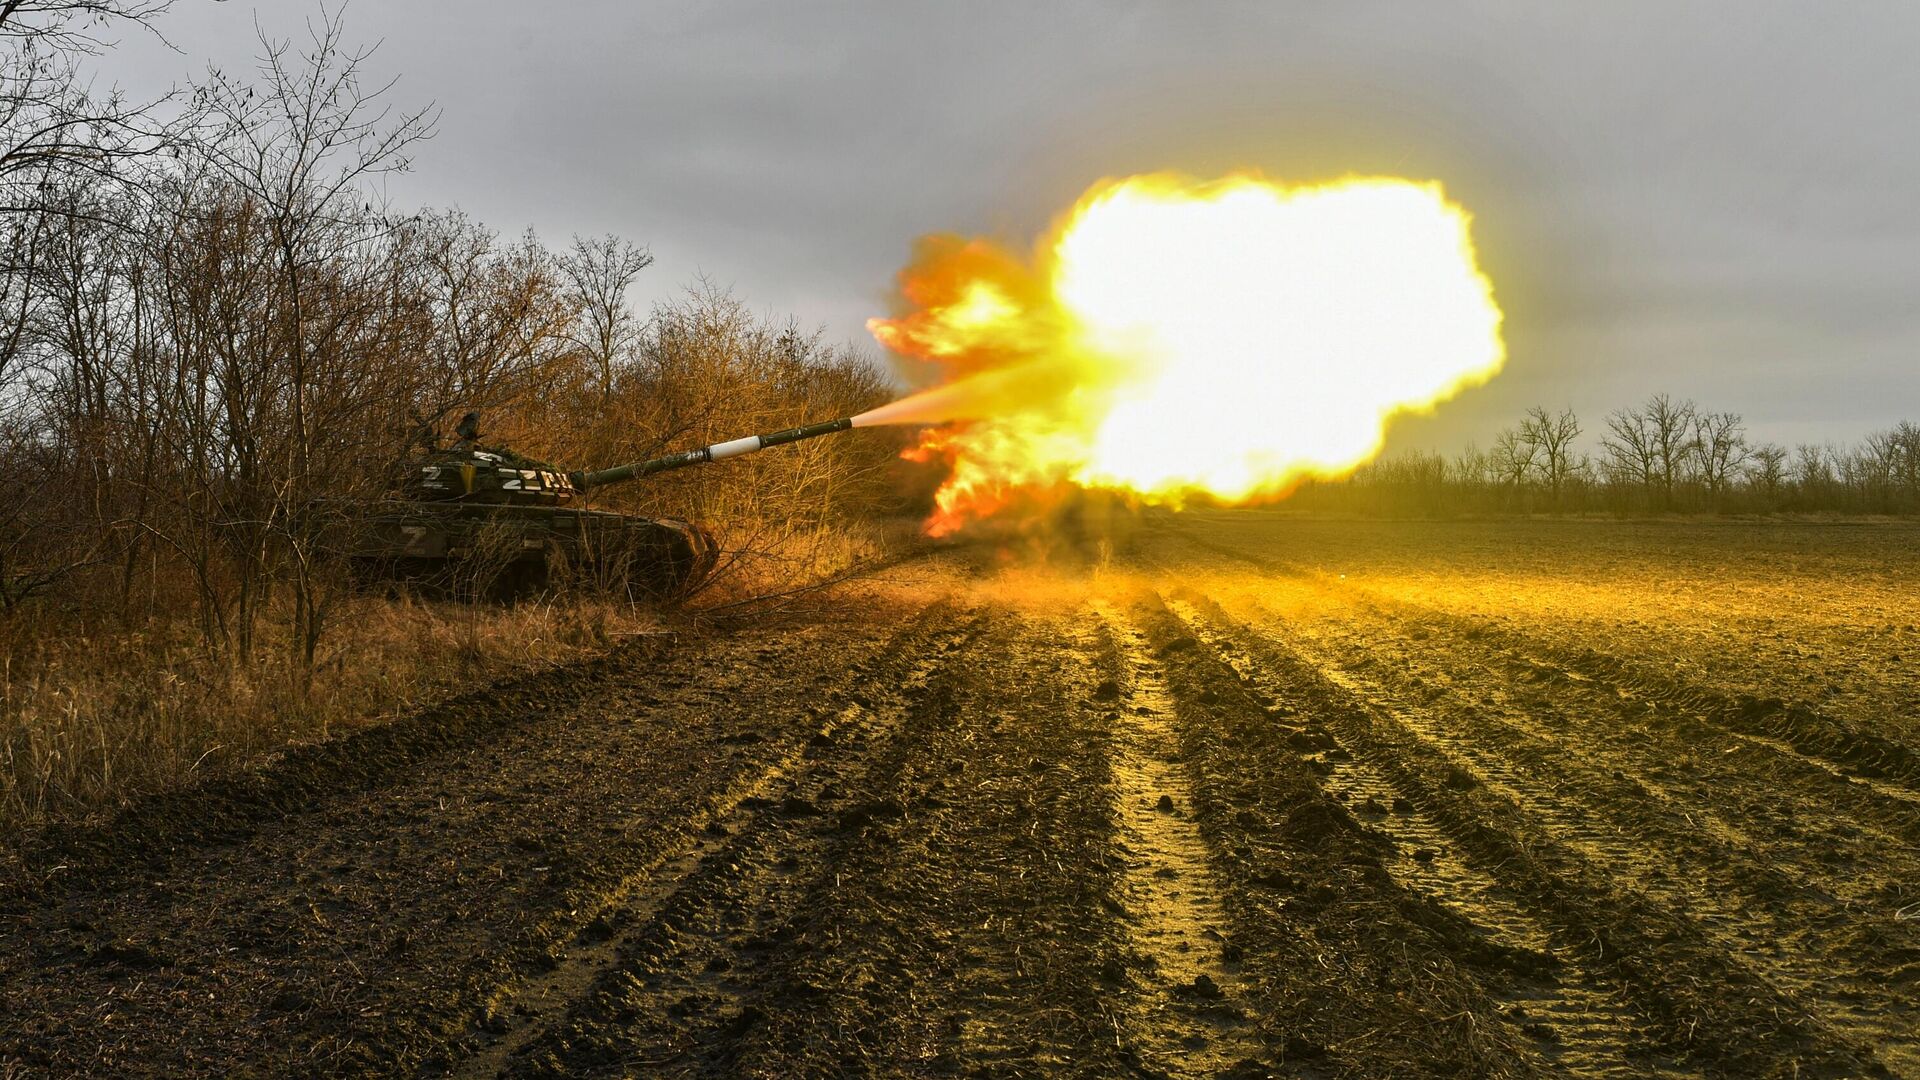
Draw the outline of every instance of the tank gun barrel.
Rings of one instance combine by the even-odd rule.
[[[657,473],[730,458],[768,448],[850,429],[853,425],[852,418],[840,418],[761,435],[755,435],[642,461],[595,471],[580,471],[569,474],[569,478],[575,488],[582,491]]]

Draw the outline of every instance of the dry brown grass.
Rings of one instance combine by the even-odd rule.
[[[687,604],[696,613],[756,605],[756,601],[841,578],[912,547],[921,536],[919,519],[902,516],[846,520],[807,526],[781,535],[748,520],[716,528],[724,552],[714,576]]]
[[[81,816],[255,760],[274,749],[399,715],[450,694],[536,668],[580,659],[602,650],[619,635],[653,629],[659,618],[645,609],[586,597],[502,609],[368,597],[355,600],[328,637],[310,689],[303,692],[284,648],[264,647],[248,666],[208,655],[190,626],[161,623],[132,632],[102,630],[49,612],[14,622],[0,631],[0,833],[43,819]],[[285,612],[274,611],[275,630],[285,630]]]
[[[780,536],[723,529],[723,544],[740,552],[685,609],[671,612],[588,593],[562,594],[510,607],[366,596],[352,597],[332,621],[306,690],[284,640],[292,629],[283,604],[270,609],[257,653],[247,664],[209,653],[187,613],[130,630],[49,608],[23,609],[0,625],[0,836],[40,820],[76,818],[111,810],[142,794],[175,788],[219,772],[249,765],[281,748],[406,714],[458,693],[543,667],[585,660],[622,637],[740,607],[872,563],[911,540],[913,524],[904,521],[842,526]]]

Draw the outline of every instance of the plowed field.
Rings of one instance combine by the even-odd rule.
[[[635,641],[595,664],[529,677],[131,809],[113,821],[32,834],[0,870],[0,1075],[904,1076],[1920,1076],[1920,529],[1907,526],[1570,522],[1338,523],[1246,512],[1158,517],[1121,545],[1034,559],[985,545],[941,549],[764,626]]]

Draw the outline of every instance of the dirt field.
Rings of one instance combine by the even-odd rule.
[[[634,642],[594,665],[528,678],[135,810],[106,825],[36,834],[0,871],[0,1075],[909,1076],[1920,1076],[1920,527],[1602,522],[1337,523],[1247,512],[1158,517],[1107,556],[1067,551],[1046,564],[984,545],[935,551],[775,626]]]

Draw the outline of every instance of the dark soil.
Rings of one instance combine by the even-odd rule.
[[[0,1075],[919,1076],[1920,1076],[1920,779],[1913,677],[1890,658],[1920,656],[1908,586],[1920,572],[1920,533],[1903,527],[1325,523],[1249,512],[1160,519],[1108,563],[1023,540],[1017,553],[963,548],[895,567],[845,603],[773,626],[693,633],[504,685],[132,808],[106,823],[48,828],[22,838],[0,870]]]

